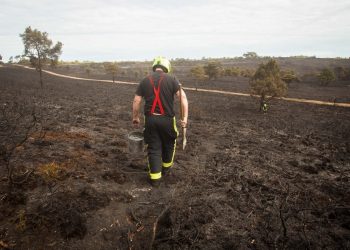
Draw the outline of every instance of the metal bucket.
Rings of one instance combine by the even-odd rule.
[[[128,145],[129,153],[135,154],[142,153],[144,150],[144,138],[143,133],[138,131],[134,131],[134,132],[129,133],[127,137],[128,137]]]

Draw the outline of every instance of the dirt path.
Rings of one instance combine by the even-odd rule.
[[[303,103],[332,106],[345,107],[349,107],[350,109],[350,103],[342,103],[328,102],[317,100],[306,99],[292,98],[282,97],[278,99],[288,101],[302,103]],[[238,96],[242,96],[251,97],[251,95],[246,93],[235,92],[218,90],[214,90],[198,88],[197,89],[192,87],[183,87],[183,89],[192,91],[205,92],[221,94]],[[114,82],[111,80],[107,80],[93,79],[77,77],[60,74],[53,72],[45,70],[42,71],[46,73],[55,76],[66,78],[78,80],[88,81],[101,82],[107,82],[112,83]],[[119,81],[115,81],[114,83],[133,85],[137,85],[139,83],[133,82]],[[15,66],[18,66],[23,67],[28,69],[35,70],[32,68],[27,66],[17,65]]]

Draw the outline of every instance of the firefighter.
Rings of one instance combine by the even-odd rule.
[[[265,101],[262,106],[262,109],[264,113],[267,113],[268,109],[268,105]]]
[[[152,186],[159,186],[162,177],[169,171],[173,164],[178,133],[175,117],[174,104],[174,97],[177,96],[182,105],[183,113],[183,118],[181,121],[181,125],[184,129],[187,125],[188,113],[188,102],[185,92],[180,88],[180,84],[176,77],[170,75],[171,67],[170,61],[163,57],[156,57],[152,65],[153,73],[143,79],[138,85],[133,102],[133,125],[138,127],[140,124],[140,110],[142,99],[143,98],[145,102],[144,107],[145,124],[144,133],[144,139],[147,147],[149,174],[149,179]]]

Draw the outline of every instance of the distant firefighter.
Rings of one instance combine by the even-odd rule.
[[[265,114],[268,110],[268,104],[267,103],[263,103],[262,108],[262,110]]]

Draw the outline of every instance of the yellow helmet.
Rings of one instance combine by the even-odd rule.
[[[154,59],[152,67],[153,71],[155,71],[156,67],[159,66],[162,68],[165,73],[170,73],[171,71],[171,65],[169,60],[164,57],[160,56],[159,56]]]

